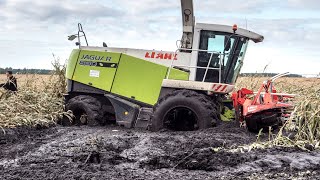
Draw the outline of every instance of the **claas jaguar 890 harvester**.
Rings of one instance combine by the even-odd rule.
[[[226,95],[234,90],[234,84],[242,67],[248,44],[250,40],[256,43],[262,42],[264,37],[251,31],[239,28],[235,25],[231,26],[213,24],[195,23],[195,19],[192,0],[181,0],[183,32],[179,47],[175,52],[109,47],[104,42],[102,47],[89,46],[86,36],[80,23],[78,26],[78,33],[70,36],[68,40],[78,39],[76,45],[80,47],[73,50],[68,61],[66,74],[68,88],[65,98],[67,111],[72,111],[74,115],[73,123],[89,125],[114,123],[129,128],[137,127],[149,129],[155,131],[165,128],[175,130],[193,130],[207,128],[217,125],[221,121],[222,105],[222,100]],[[85,44],[81,45],[81,39],[84,39]]]

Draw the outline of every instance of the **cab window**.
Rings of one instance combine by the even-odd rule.
[[[199,51],[198,54],[198,61],[197,66],[202,67],[207,67],[208,64],[212,53],[212,58],[209,67],[214,68],[219,68],[221,63],[222,68],[226,65],[229,58],[230,53],[234,45],[235,39],[234,37],[230,36],[232,34],[228,33],[202,30],[200,33],[200,40],[199,49],[202,50],[208,50],[208,52],[203,52]],[[219,70],[209,70],[206,76],[205,81],[208,82],[218,82],[219,80]],[[202,69],[198,68],[197,70],[196,77],[196,81],[202,81],[205,73],[205,69]]]

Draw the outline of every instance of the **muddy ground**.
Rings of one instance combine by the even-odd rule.
[[[252,143],[256,141],[256,134],[249,133],[244,129],[237,127],[235,123],[225,123],[217,127],[200,131],[188,132],[174,132],[166,131],[155,133],[142,130],[131,130],[116,126],[102,127],[64,127],[58,126],[45,129],[36,129],[20,128],[13,130],[7,129],[5,135],[1,131],[0,140],[0,179],[142,179],[245,179],[320,179],[320,153],[316,151],[307,152],[292,148],[277,148],[254,150],[247,152],[235,152],[229,151],[241,145]],[[217,150],[218,146],[225,149]]]

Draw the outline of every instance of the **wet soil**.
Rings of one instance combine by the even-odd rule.
[[[24,127],[13,129],[6,129],[6,134],[0,132],[0,179],[142,179],[246,179],[319,179],[320,171],[320,154],[317,150],[308,152],[293,148],[279,148],[259,149],[243,152],[230,150],[243,145],[252,143],[256,141],[256,134],[250,133],[246,130],[238,127],[235,123],[224,123],[217,127],[200,131],[186,132],[176,132],[164,131],[155,133],[143,130],[129,129],[115,126],[103,127],[90,127],[84,126],[64,127],[58,126],[45,129],[32,129]],[[262,140],[268,137],[264,136]]]

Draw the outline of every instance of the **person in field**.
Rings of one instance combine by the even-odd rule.
[[[17,90],[17,82],[16,78],[12,75],[12,71],[7,71],[6,74],[7,78],[7,82],[5,83],[0,84],[0,88],[1,87],[9,91],[11,91],[16,92]]]

